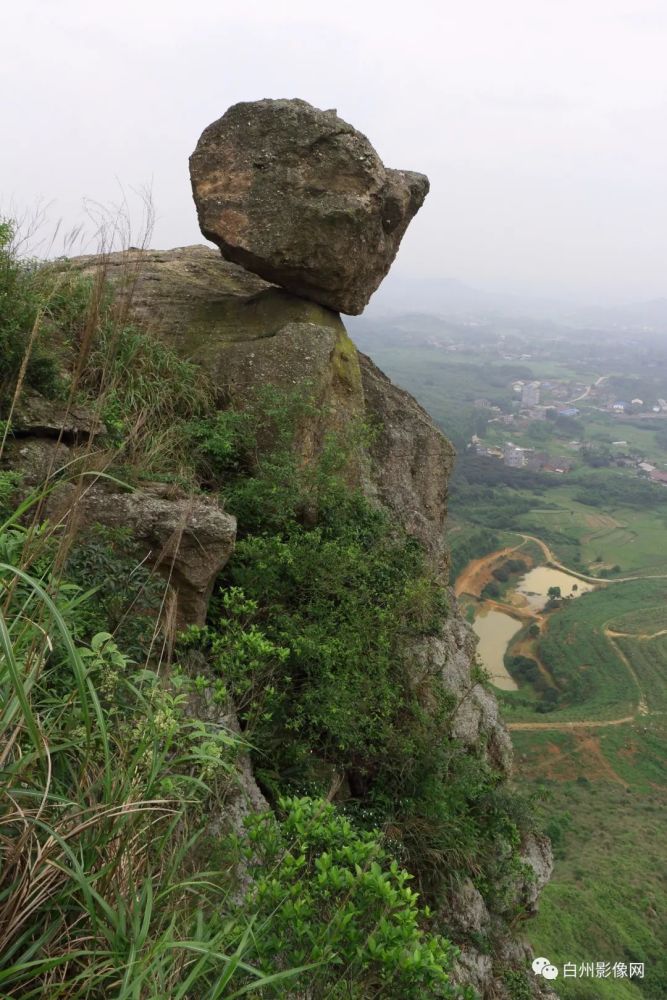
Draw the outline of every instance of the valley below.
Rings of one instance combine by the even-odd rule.
[[[667,415],[656,401],[667,394],[667,357],[657,338],[638,341],[611,332],[559,330],[556,337],[507,331],[508,323],[469,324],[433,319],[426,336],[418,316],[396,320],[395,340],[379,344],[369,323],[361,343],[396,381],[410,389],[457,444],[458,462],[451,490],[449,535],[453,586],[466,617],[478,637],[477,657],[497,696],[515,748],[515,781],[532,793],[554,847],[556,869],[527,932],[534,951],[571,972],[551,985],[566,1000],[658,1000],[667,994],[667,777],[667,458]],[[537,386],[550,413],[525,403],[525,384]],[[630,961],[643,963],[643,977],[632,979],[612,972]],[[635,402],[621,409],[614,404],[627,396]],[[590,973],[607,962],[608,976]]]

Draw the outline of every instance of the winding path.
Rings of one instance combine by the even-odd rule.
[[[569,405],[586,398],[589,396],[593,388],[598,386],[611,376],[603,376],[597,378],[594,383],[590,384],[582,394],[570,400],[565,401],[563,405]]]
[[[604,634],[607,639],[612,645],[621,661],[624,665],[632,678],[637,688],[639,695],[637,714],[641,715],[649,715],[648,704],[639,677],[627,657],[614,638],[616,634],[607,627],[604,627]]]
[[[637,575],[609,578],[604,578],[586,575],[559,562],[550,547],[536,536],[528,535],[521,532],[516,532],[526,541],[530,540],[539,546],[550,565],[582,580],[602,586],[619,583],[641,580],[667,579],[667,574]],[[515,550],[522,546],[515,546]]]

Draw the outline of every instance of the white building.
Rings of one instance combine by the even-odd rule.
[[[503,449],[503,461],[505,465],[514,468],[523,468],[527,464],[528,456],[532,453],[533,449],[528,449],[517,446],[510,442],[506,442]]]
[[[524,385],[522,389],[521,402],[523,407],[531,407],[539,404],[540,398],[540,382],[531,382]]]

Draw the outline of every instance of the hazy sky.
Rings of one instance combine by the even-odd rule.
[[[336,107],[340,115],[367,134],[389,166],[427,172],[432,192],[408,232],[395,268],[398,276],[446,276],[491,289],[617,300],[667,295],[667,3],[663,0],[353,0],[116,0],[109,4],[83,0],[3,0],[1,20],[0,99],[0,205],[31,209],[39,200],[49,203],[49,216],[69,227],[82,218],[84,197],[105,203],[119,201],[120,191],[151,185],[157,214],[153,245],[165,247],[201,241],[190,193],[187,160],[202,129],[236,101],[270,97],[301,97],[320,107]]]

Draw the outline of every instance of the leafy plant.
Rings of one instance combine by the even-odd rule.
[[[345,783],[348,815],[367,827],[382,825],[392,830],[392,848],[417,876],[419,887],[436,895],[455,873],[476,867],[481,879],[503,891],[517,875],[513,860],[526,819],[501,792],[502,776],[451,738],[451,716],[457,707],[437,671],[428,672],[410,661],[420,643],[437,634],[448,611],[446,595],[430,573],[421,548],[347,482],[347,473],[354,460],[354,439],[326,438],[319,461],[305,467],[298,456],[299,427],[311,404],[272,394],[243,413],[243,435],[249,459],[232,466],[222,488],[226,506],[239,517],[239,538],[234,557],[223,572],[206,629],[189,631],[185,642],[202,650],[218,683],[219,697],[229,694],[237,705],[244,734],[251,744],[254,769],[268,794],[276,801],[286,793],[325,795]]]
[[[110,631],[127,655],[137,659],[145,658],[150,648],[164,595],[164,581],[150,570],[141,559],[129,531],[122,528],[113,529],[99,524],[95,524],[75,537],[68,555],[65,570],[68,579],[90,595],[90,599],[82,602],[73,625],[78,637],[88,641],[95,632]]]
[[[257,938],[255,962],[267,970],[283,963],[314,966],[296,979],[295,986],[313,996],[349,998],[375,997],[419,1000],[423,997],[472,998],[472,990],[452,988],[448,973],[456,950],[442,936],[422,929],[430,913],[419,909],[417,894],[409,887],[411,876],[388,855],[377,832],[360,831],[328,802],[303,797],[279,800],[280,819],[271,813],[255,814],[247,819],[248,839],[237,844],[245,860],[250,881],[242,906],[266,932]]]
[[[197,996],[203,1000],[244,995],[286,982],[302,971],[284,967],[267,974],[246,961],[252,939],[250,923],[220,921],[215,914],[227,905],[229,881],[191,868],[192,838],[187,821],[215,793],[220,802],[233,776],[238,739],[223,727],[198,720],[188,712],[189,678],[176,670],[168,683],[154,670],[138,669],[106,632],[94,636],[89,646],[78,644],[65,623],[80,605],[71,589],[61,587],[57,601],[50,595],[55,583],[30,576],[20,569],[30,538],[16,528],[0,535],[0,575],[4,596],[0,625],[0,735],[4,795],[0,803],[0,854],[2,877],[0,904],[0,985],[3,997],[83,997],[111,995],[123,1000]]]
[[[0,219],[0,413],[6,409],[20,377],[26,384],[48,396],[56,396],[63,393],[64,385],[60,370],[59,360],[50,335],[54,328],[70,335],[80,325],[85,309],[85,297],[66,279],[60,280],[39,268],[34,261],[22,259],[17,252],[15,227],[10,221]]]
[[[2,470],[0,473],[0,519],[5,519],[11,514],[12,506],[12,498],[21,478],[20,474],[16,472]],[[0,440],[2,435],[2,429],[0,426]]]

